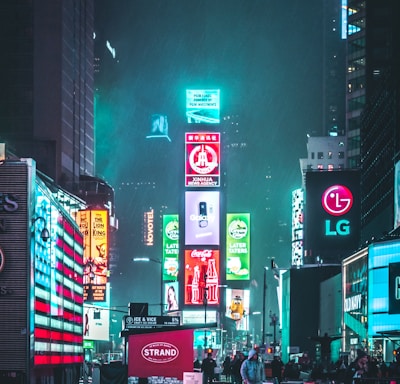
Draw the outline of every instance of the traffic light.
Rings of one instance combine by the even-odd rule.
[[[268,353],[266,354],[272,354],[273,352],[273,348],[272,347],[268,347],[266,352]]]
[[[213,349],[212,348],[208,348],[206,351],[207,354],[212,354],[213,353]]]

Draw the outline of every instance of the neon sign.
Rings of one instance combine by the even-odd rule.
[[[333,185],[326,189],[322,195],[321,203],[323,208],[329,215],[337,217],[347,214],[351,209],[353,205],[353,196],[350,190],[346,186],[340,185]],[[350,221],[345,219],[335,221],[333,220],[325,220],[325,236],[346,236],[350,234]]]

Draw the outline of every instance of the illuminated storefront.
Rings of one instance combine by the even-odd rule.
[[[389,361],[392,359],[392,353],[399,341],[400,332],[400,296],[399,292],[400,270],[400,240],[392,240],[373,243],[343,261],[343,336],[343,351],[350,353],[350,359],[354,359],[357,348],[363,349],[373,356]]]

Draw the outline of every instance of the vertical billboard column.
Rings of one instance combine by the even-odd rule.
[[[226,237],[227,245],[226,249],[227,257],[227,265],[226,276],[227,280],[250,280],[250,213],[242,213],[240,214],[227,214],[227,233]]]
[[[84,275],[83,279],[84,287],[84,295],[85,301],[106,301],[106,285],[108,278],[108,264],[109,260],[108,243],[108,210],[84,210],[77,213],[77,222],[81,231],[84,236]]]

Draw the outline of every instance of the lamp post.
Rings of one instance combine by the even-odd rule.
[[[204,314],[204,351],[206,351],[207,345],[207,328],[206,330],[207,324],[207,313],[208,295],[207,278],[207,274],[204,274],[204,292],[203,296]]]
[[[261,325],[262,333],[262,346],[266,345],[265,344],[265,333],[266,327],[265,329],[266,313],[266,300],[267,280],[267,275],[266,273],[268,269],[268,267],[264,266],[263,270],[264,274],[263,285],[263,301],[262,320],[262,327]]]
[[[278,318],[276,314],[272,314],[271,310],[269,316],[271,320],[270,326],[271,324],[273,327],[273,344],[274,342],[273,349],[275,354],[276,350],[276,328],[278,320]]]
[[[162,264],[161,260],[148,257],[135,257],[131,260],[134,262],[154,262],[160,265],[161,266],[160,271],[160,315],[162,316],[164,311],[163,310],[163,281],[162,276],[163,278],[162,271]]]

